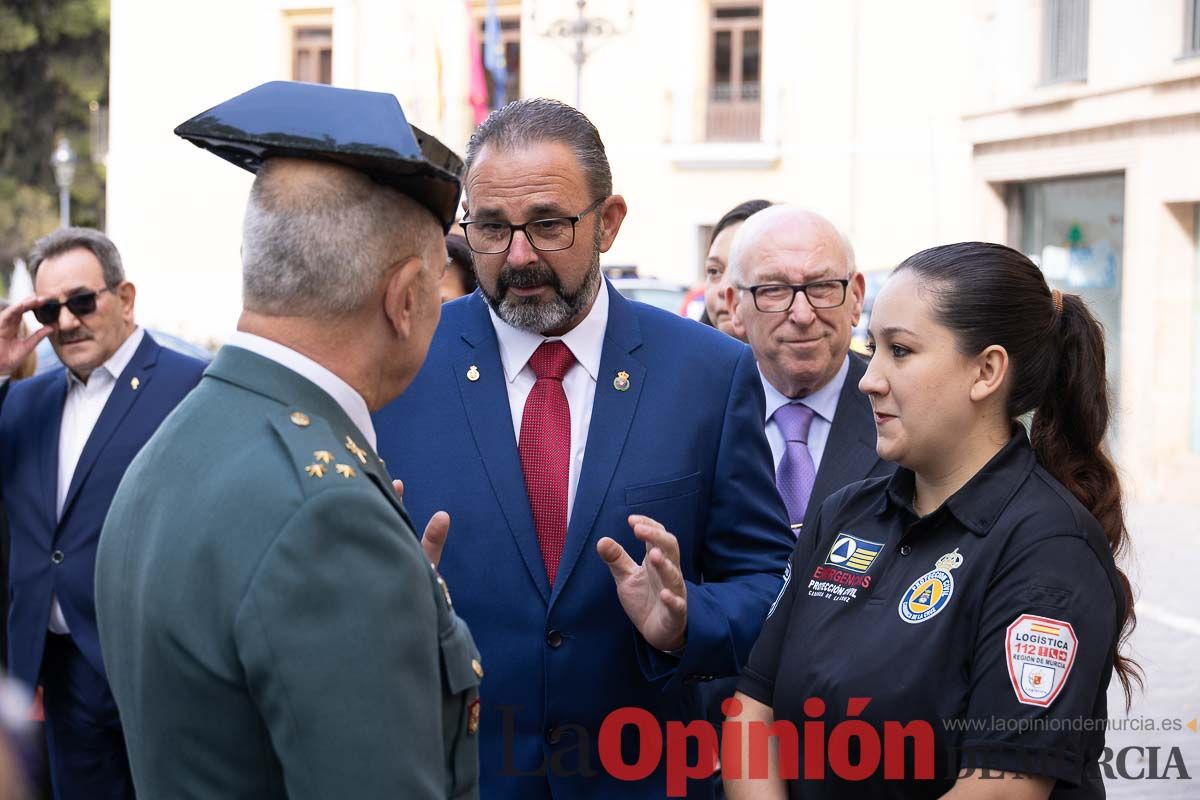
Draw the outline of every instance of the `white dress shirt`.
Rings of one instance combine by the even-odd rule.
[[[847,355],[837,373],[827,384],[811,394],[798,400],[786,397],[774,387],[759,370],[766,398],[765,413],[765,431],[777,469],[786,447],[783,436],[772,416],[779,407],[796,401],[814,410],[814,415],[809,432],[807,445],[811,455],[815,469],[819,470],[825,446],[837,408],[839,398],[848,373],[850,356]]]
[[[501,363],[504,371],[515,437],[518,443],[525,403],[536,381],[536,375],[528,363],[535,350],[545,341],[562,340],[577,360],[564,376],[563,386],[569,405],[571,425],[571,455],[569,469],[567,506],[568,522],[572,511],[586,446],[605,334],[609,307],[608,288],[603,282],[588,315],[574,328],[561,337],[548,337],[515,328],[502,320],[489,308],[498,341]]]
[[[145,335],[143,328],[136,328],[104,364],[92,371],[85,384],[71,370],[67,370],[67,392],[59,431],[57,489],[56,498],[56,519],[61,519],[71,482],[83,450],[120,376],[129,364]],[[68,634],[69,630],[57,597],[52,595],[48,629],[58,634]]]
[[[276,341],[242,331],[234,331],[225,344],[246,350],[279,364],[308,380],[327,393],[347,415],[352,423],[356,426],[374,451],[377,447],[376,435],[369,410],[363,397],[350,385],[331,371],[312,359]]]

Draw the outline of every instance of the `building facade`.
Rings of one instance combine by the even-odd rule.
[[[239,223],[250,178],[172,136],[175,124],[264,80],[300,79],[395,93],[412,121],[461,152],[480,111],[515,97],[548,96],[579,105],[601,130],[629,216],[605,264],[636,265],[640,274],[697,284],[711,224],[733,205],[755,196],[817,208],[847,231],[874,286],[901,259],[932,244],[976,238],[1009,243],[1036,258],[1056,287],[1084,294],[1105,320],[1118,414],[1113,446],[1138,499],[1200,502],[1200,346],[1200,225],[1200,25],[1195,0],[971,0],[919,0],[586,0],[445,0],[335,0],[324,5],[283,0],[215,0],[206,4],[113,0],[108,224],[142,290],[141,311],[148,323],[192,338],[221,341],[233,327],[239,303]],[[494,69],[480,73],[471,63],[479,55]]]

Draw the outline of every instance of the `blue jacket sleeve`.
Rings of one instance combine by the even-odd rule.
[[[666,680],[664,692],[681,680],[700,681],[737,674],[748,657],[772,602],[781,588],[784,572],[795,543],[774,479],[773,461],[763,426],[764,397],[761,382],[750,348],[746,347],[736,363],[726,403],[723,428],[715,461],[707,528],[696,533],[703,536],[702,583],[687,582],[688,604],[687,643],[678,658],[658,652],[639,638],[639,661],[648,680]]]

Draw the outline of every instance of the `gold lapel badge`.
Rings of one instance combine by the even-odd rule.
[[[477,366],[473,364],[469,366],[466,376],[469,381],[474,382],[478,381],[480,377],[480,374]]]
[[[478,698],[469,705],[467,730],[469,735],[473,735],[477,733],[480,722],[480,701]]]
[[[618,372],[613,382],[613,387],[617,390],[623,392],[627,391],[630,387],[629,373],[623,370]]]
[[[338,463],[335,467],[335,471],[344,478],[349,479],[355,477],[355,470],[349,465]]]
[[[310,425],[310,419],[308,415],[303,412],[295,411],[290,416],[290,421],[298,427],[306,427]]]
[[[314,463],[305,467],[305,471],[310,477],[323,478],[327,469],[321,464]]]
[[[347,450],[357,457],[362,465],[367,465],[367,459],[366,452],[361,448],[347,435],[345,442]]]
[[[484,675],[483,668],[481,662],[477,659],[472,659],[471,665],[474,672],[478,678],[482,679]]]
[[[324,464],[327,464],[333,461],[333,456],[331,452],[324,450],[320,450],[313,453],[314,459]]]
[[[131,379],[130,383],[131,389],[135,391],[139,388],[140,384],[139,378],[135,376]]]

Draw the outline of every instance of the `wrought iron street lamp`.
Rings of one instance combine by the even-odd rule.
[[[68,139],[64,136],[60,136],[51,157],[51,162],[54,172],[56,182],[59,188],[60,214],[60,227],[70,227],[70,188],[73,182],[77,158],[71,147]]]

